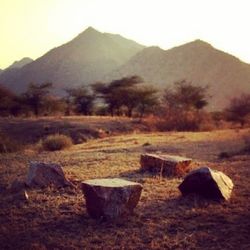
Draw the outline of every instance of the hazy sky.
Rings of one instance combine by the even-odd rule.
[[[5,68],[13,62],[27,56],[35,59],[54,47],[58,46],[69,41],[89,26],[93,27],[102,32],[118,33],[145,45],[158,45],[163,48],[167,49],[199,38],[210,43],[215,47],[238,57],[242,60],[250,63],[250,0],[244,0],[5,0],[0,0],[0,68]]]

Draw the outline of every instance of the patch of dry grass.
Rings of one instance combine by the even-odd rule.
[[[40,142],[41,146],[44,150],[50,151],[54,151],[61,150],[71,147],[73,144],[72,139],[69,137],[65,135],[57,134],[53,135],[50,135],[48,136]]]
[[[68,117],[51,117],[29,118],[0,118],[0,130],[11,139],[23,144],[33,144],[46,137],[57,133],[66,135],[71,137],[74,143],[75,144],[82,143],[94,138],[100,138],[116,134],[126,133],[130,133],[134,131],[146,131],[147,127],[141,123],[139,123],[135,120],[132,120],[128,118],[106,117],[70,116]]]
[[[6,153],[15,152],[21,150],[22,147],[21,146],[19,143],[12,139],[7,135],[3,133],[0,132],[0,154],[2,153]]]
[[[0,158],[0,190],[1,194],[0,211],[0,245],[2,249],[249,249],[250,244],[249,235],[250,225],[249,164],[250,160],[249,155],[238,155],[229,159],[219,160],[217,155],[223,150],[227,151],[241,149],[244,144],[243,137],[249,134],[249,130],[227,130],[220,131],[197,133],[169,133],[139,134],[115,136],[94,140],[80,145],[76,145],[66,151],[46,152],[38,153],[6,154]],[[95,221],[89,217],[86,211],[85,202],[79,186],[76,190],[47,188],[43,190],[28,190],[29,198],[29,203],[17,203],[11,200],[11,195],[4,189],[17,177],[25,179],[29,160],[48,161],[61,163],[68,178],[76,180],[84,180],[92,178],[111,177],[119,177],[139,182],[143,184],[142,196],[133,216],[121,218],[114,222]],[[207,165],[213,168],[224,172],[233,179],[235,186],[231,200],[224,203],[209,202],[195,196],[181,197],[177,187],[183,181],[179,178],[161,178],[160,176],[139,172],[139,161],[141,152],[156,152],[171,153],[194,158],[196,162],[191,166],[195,168],[201,165]],[[145,147],[145,143],[151,144]]]

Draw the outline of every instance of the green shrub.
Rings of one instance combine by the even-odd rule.
[[[44,150],[51,151],[62,150],[66,148],[69,148],[73,143],[71,138],[65,135],[60,134],[56,134],[54,135],[50,135],[43,140],[42,143],[42,147]]]

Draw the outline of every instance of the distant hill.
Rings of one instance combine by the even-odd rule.
[[[4,80],[0,81],[0,85],[1,83],[12,89],[12,87],[6,84],[8,81],[8,79],[15,78],[15,79],[19,77],[19,73],[21,68],[30,63],[34,61],[30,58],[26,57],[18,61],[16,61],[7,68],[4,70],[0,70],[0,76],[2,73],[2,76],[1,76],[3,79]]]
[[[57,93],[63,92],[62,89],[66,87],[71,87],[79,85],[92,83],[98,80],[102,80],[103,76],[117,68],[123,64],[138,52],[145,47],[133,41],[124,38],[118,35],[114,35],[100,32],[90,27],[84,31],[71,41],[59,47],[53,49],[41,57],[25,66],[20,69],[7,72],[3,72],[0,76],[0,82],[18,93],[24,91],[30,82],[36,82],[40,83],[45,82],[53,82]]]
[[[225,107],[231,98],[245,92],[250,92],[250,65],[243,62],[233,56],[214,48],[209,44],[200,40],[194,41],[168,50],[164,50],[158,47],[146,47],[121,36],[107,33],[102,33],[90,27],[69,42],[53,49],[41,57],[34,61],[27,64],[20,68],[13,66],[21,63],[19,62],[14,64],[9,69],[2,72],[0,76],[0,84],[3,84],[18,93],[23,92],[31,81],[39,83],[48,82],[53,82],[55,88],[54,92],[58,94],[64,93],[63,88],[89,84],[99,81],[109,81],[131,75],[138,75],[144,78],[146,82],[150,83],[161,89],[171,86],[174,82],[185,79],[196,85],[203,86],[209,85],[209,93],[212,97],[210,101],[210,109],[221,109]]]
[[[21,68],[26,65],[32,62],[34,60],[28,57],[26,57],[18,61],[16,61],[6,69]]]
[[[200,40],[197,40],[178,47],[173,48],[169,50],[163,50],[158,47],[150,47],[146,48],[137,54],[126,63],[111,73],[107,75],[105,79],[108,80],[114,79],[129,75],[138,75],[144,78],[147,82],[151,83],[160,88],[165,88],[172,85],[176,81],[184,79],[188,81],[192,81],[193,84],[203,86],[209,85],[209,93],[212,97],[210,101],[211,105],[210,106],[211,109],[220,109],[225,107],[231,98],[245,92],[250,92],[250,65],[245,63],[244,63],[235,57],[214,48],[209,44]]]

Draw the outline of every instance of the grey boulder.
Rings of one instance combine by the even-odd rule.
[[[179,189],[183,195],[186,195],[192,193],[198,194],[206,198],[217,200],[227,200],[230,198],[234,184],[230,178],[222,172],[210,169],[210,168],[205,166],[190,172],[179,186]]]

